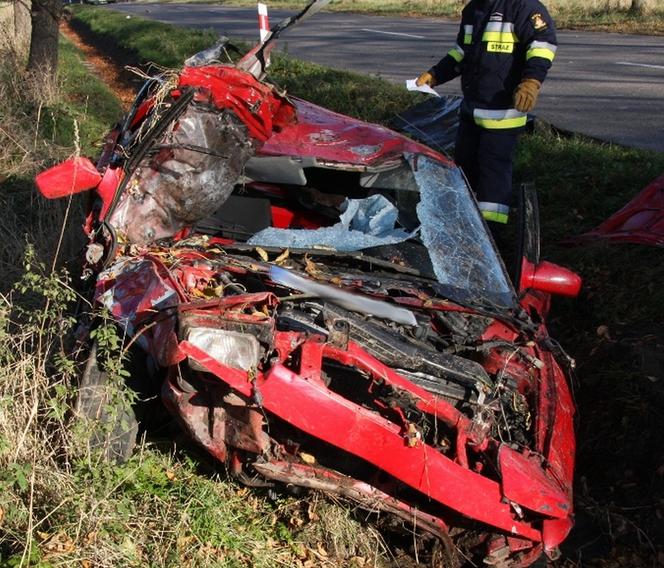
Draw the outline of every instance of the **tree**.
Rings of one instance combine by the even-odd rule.
[[[58,54],[59,24],[63,7],[63,0],[32,0],[32,31],[28,62],[28,70],[39,76],[43,76],[45,79],[54,77],[57,68]]]
[[[31,4],[30,0],[15,0],[13,7],[13,42],[16,50],[22,58],[27,56],[29,48],[31,36]]]
[[[643,15],[647,13],[650,8],[650,4],[649,0],[632,0],[630,10],[633,13],[639,15]]]

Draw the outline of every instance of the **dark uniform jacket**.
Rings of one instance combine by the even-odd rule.
[[[436,65],[430,70],[439,85],[461,74],[463,97],[462,114],[473,117],[475,123],[486,128],[512,128],[526,125],[526,115],[513,109],[513,95],[516,88],[523,79],[532,78],[542,82],[554,59],[557,47],[555,26],[545,7],[538,0],[471,0],[463,10],[461,24],[456,46]]]

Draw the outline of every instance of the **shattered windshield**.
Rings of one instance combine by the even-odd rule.
[[[396,190],[396,204],[380,192],[361,199],[346,199],[341,208],[343,212],[334,225],[317,229],[286,229],[269,227],[252,236],[246,243],[258,246],[297,249],[327,248],[341,253],[365,250],[371,255],[381,256],[383,249],[394,252],[395,248],[406,246],[404,241],[421,240],[430,261],[430,267],[416,266],[423,275],[428,274],[438,281],[437,290],[441,295],[466,305],[506,308],[514,305],[515,294],[460,170],[417,153],[407,158],[409,171],[413,181],[410,188]],[[408,226],[408,231],[401,228],[404,224]]]
[[[448,166],[418,154],[409,160],[420,192],[420,201],[417,207],[417,215],[421,224],[421,237],[431,259],[435,275],[445,295],[462,303],[481,304],[490,304],[502,307],[514,306],[514,293],[501,261],[490,239],[480,214],[470,195],[468,187],[459,168]]]

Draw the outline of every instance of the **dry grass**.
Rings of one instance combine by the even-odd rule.
[[[41,110],[52,105],[58,99],[58,84],[49,80],[40,80],[24,71],[18,54],[9,46],[0,45],[0,53],[3,63],[0,73],[0,99],[5,102],[0,108],[0,181],[8,177],[22,175],[32,172],[39,166],[42,141],[39,133],[43,117]],[[32,116],[35,109],[37,116]]]
[[[101,135],[100,124],[106,125],[119,114],[119,104],[108,94],[94,87],[96,81],[80,74],[81,65],[69,44],[62,44],[60,48],[63,64],[56,79],[46,79],[26,72],[22,58],[6,43],[0,45],[0,99],[3,103],[0,107],[0,206],[4,214],[0,217],[0,292],[7,292],[22,273],[22,261],[28,240],[35,247],[38,257],[54,265],[57,256],[60,261],[69,261],[75,258],[82,244],[80,199],[49,202],[40,197],[34,189],[33,176],[46,167],[80,151],[91,152],[93,141]],[[64,240],[55,252],[63,223],[65,223]]]

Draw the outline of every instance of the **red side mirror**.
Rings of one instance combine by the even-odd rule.
[[[579,275],[568,269],[547,261],[543,261],[535,265],[524,259],[523,262],[520,283],[520,289],[523,290],[528,288],[537,290],[552,294],[571,297],[575,297],[579,294],[582,284],[582,280]]]
[[[69,159],[38,174],[35,179],[36,186],[41,194],[48,199],[55,199],[87,191],[97,186],[102,178],[95,166],[89,159],[82,157]]]

